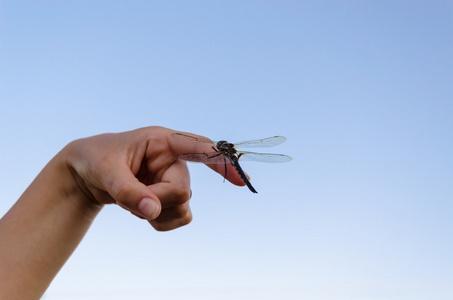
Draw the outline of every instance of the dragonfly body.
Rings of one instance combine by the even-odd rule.
[[[233,144],[226,141],[219,141],[216,146],[217,146],[218,151],[225,157],[229,158],[229,159],[231,163],[234,167],[241,178],[247,186],[253,193],[257,193],[257,192],[251,184],[244,172],[239,163],[239,159],[241,155],[235,148]],[[226,175],[226,167],[225,169],[225,177]]]
[[[280,136],[276,136],[264,139],[246,141],[234,144],[224,140],[217,142],[204,138],[192,136],[182,133],[173,133],[172,136],[176,138],[182,138],[188,141],[212,144],[211,149],[214,150],[210,152],[190,153],[180,155],[179,158],[187,161],[200,162],[207,164],[225,164],[225,178],[227,169],[226,164],[231,163],[241,178],[247,186],[253,193],[258,193],[251,184],[239,163],[239,160],[246,160],[264,162],[286,162],[293,159],[287,155],[279,154],[239,151],[235,148],[242,147],[271,147],[283,143],[287,138]]]

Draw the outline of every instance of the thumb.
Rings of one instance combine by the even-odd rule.
[[[106,184],[104,184],[106,190],[115,201],[117,204],[131,212],[150,220],[157,218],[161,211],[162,207],[158,197],[144,184],[139,181],[132,173],[129,168],[117,168],[109,174]]]

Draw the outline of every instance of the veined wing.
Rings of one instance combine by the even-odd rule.
[[[281,154],[266,153],[246,152],[241,151],[237,153],[240,155],[239,161],[251,161],[271,163],[279,163],[288,162],[293,159],[289,156]],[[230,163],[230,159],[218,152],[213,152],[209,153],[202,153],[182,154],[178,158],[186,161],[197,162],[208,164],[223,164]]]
[[[205,164],[225,164],[230,163],[230,159],[219,152],[212,152],[208,153],[193,153],[183,154],[178,157],[180,159],[187,161],[204,163]]]
[[[198,137],[182,133],[176,132],[177,133],[172,133],[171,136],[178,139],[183,139],[187,141],[198,142],[207,143],[216,144],[216,142],[211,140],[207,138]]]
[[[286,137],[280,136],[274,136],[269,138],[261,139],[251,140],[239,142],[234,144],[234,148],[241,147],[248,147],[252,148],[257,147],[272,147],[280,144],[286,141]],[[198,137],[182,133],[177,132],[172,134],[172,137],[180,139],[184,139],[189,141],[206,143],[217,144],[217,141],[211,140],[206,138]]]
[[[199,152],[182,154],[177,158],[187,161],[204,163],[205,164],[224,164],[229,162],[229,159],[227,158],[219,152],[213,151],[207,152]],[[171,134],[172,137],[177,139],[186,141],[194,143],[201,143],[212,144],[213,147],[217,143],[207,138],[190,135],[183,133],[176,132]]]
[[[229,163],[231,159],[218,152],[212,152],[189,153],[180,155],[179,158],[183,160],[208,164],[222,164]],[[292,157],[283,154],[261,153],[239,151],[238,153],[241,161],[252,161],[274,163],[279,163],[291,161]],[[234,144],[234,147],[270,147],[278,145],[286,141],[286,137],[280,136],[268,137],[270,138],[245,141]],[[208,143],[211,144],[216,145],[216,141],[201,137],[198,137],[182,133],[173,133],[172,137],[189,141],[194,142]]]
[[[252,148],[259,147],[272,147],[280,144],[286,141],[286,137],[280,136],[274,136],[269,138],[253,140],[238,142],[240,143],[235,143],[234,146],[235,148],[242,147],[248,147]]]
[[[289,156],[281,154],[266,153],[262,153],[250,152],[239,151],[238,154],[240,155],[239,160],[242,161],[253,161],[260,162],[275,163],[279,163],[288,162],[292,160],[293,159]]]

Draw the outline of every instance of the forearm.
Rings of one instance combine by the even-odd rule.
[[[66,162],[67,150],[63,150],[47,165],[10,210],[0,221],[0,299],[39,299],[57,273],[75,249],[83,237],[102,206],[89,201],[79,189]]]

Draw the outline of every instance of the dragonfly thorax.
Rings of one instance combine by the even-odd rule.
[[[235,155],[237,151],[236,150],[234,147],[234,144],[230,143],[229,143],[226,141],[219,141],[216,146],[221,153],[227,156]]]

